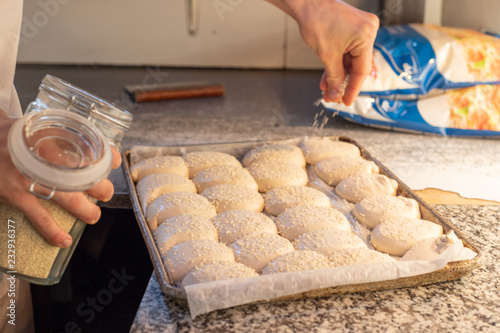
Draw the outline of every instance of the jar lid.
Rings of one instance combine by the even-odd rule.
[[[17,169],[33,182],[32,187],[36,183],[54,191],[82,191],[91,187],[106,177],[111,169],[112,159],[111,149],[103,134],[90,122],[80,115],[57,109],[47,109],[40,112],[30,113],[17,120],[10,129],[8,139],[8,146],[12,160]]]

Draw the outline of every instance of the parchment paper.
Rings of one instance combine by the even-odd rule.
[[[258,301],[266,301],[279,297],[291,295],[311,290],[342,285],[384,281],[423,274],[435,271],[444,267],[448,262],[460,260],[468,260],[474,258],[476,254],[469,249],[464,247],[460,242],[449,247],[432,261],[406,261],[356,265],[301,272],[284,273],[247,278],[232,279],[192,285],[185,287],[190,313],[192,318],[202,314],[217,310]]]

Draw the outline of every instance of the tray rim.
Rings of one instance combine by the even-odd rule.
[[[386,167],[361,145],[353,139],[343,136],[318,136],[320,137],[333,138],[356,145],[360,150],[363,157],[374,161],[380,169],[380,173],[388,176],[398,182],[398,196],[403,190],[406,197],[410,197],[418,202],[419,206],[434,216],[438,223],[442,225],[445,232],[452,230],[466,247],[477,253],[476,257],[472,259],[453,262],[448,263],[444,268],[431,272],[419,275],[375,282],[343,285],[311,290],[304,292],[258,302],[275,302],[315,297],[324,297],[336,294],[382,290],[387,290],[424,285],[455,280],[461,278],[480,266],[483,259],[482,251],[475,245],[456,227],[442,216],[414,192],[391,171]],[[126,181],[135,216],[148,250],[162,293],[183,305],[187,305],[187,298],[184,288],[173,286],[170,282],[162,260],[141,208],[135,185],[130,172],[130,160],[131,148],[122,153],[124,168],[122,168]],[[155,148],[186,148],[226,146],[231,145],[237,146],[244,145],[259,145],[290,142],[292,140],[300,140],[310,136],[297,136],[289,139],[234,142],[229,142],[164,146],[140,146]]]

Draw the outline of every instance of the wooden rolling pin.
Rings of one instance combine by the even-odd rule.
[[[143,102],[179,99],[209,97],[216,97],[223,96],[225,92],[224,86],[218,83],[202,82],[181,82],[179,83],[172,83],[152,85],[149,86],[145,85],[131,85],[125,86],[125,90],[131,97],[133,101],[138,103]]]

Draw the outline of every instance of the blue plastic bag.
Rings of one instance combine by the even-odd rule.
[[[493,36],[466,29],[440,27],[429,25],[403,25],[384,27],[380,29],[375,43],[372,74],[365,80],[360,94],[352,106],[348,107],[342,104],[321,102],[327,109],[347,119],[364,125],[402,131],[458,136],[500,138],[500,39]]]

